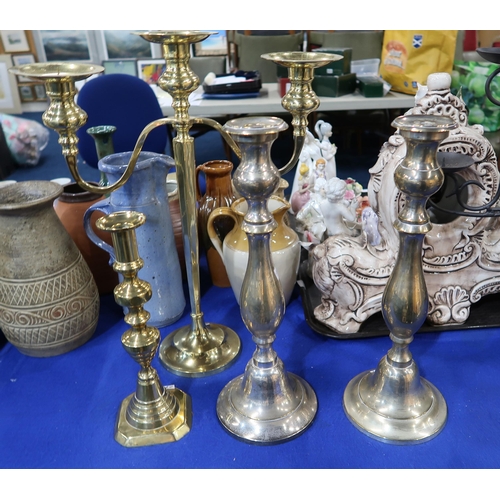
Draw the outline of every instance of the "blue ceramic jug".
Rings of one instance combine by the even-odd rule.
[[[84,216],[84,226],[88,236],[94,243],[108,252],[111,257],[110,265],[114,262],[114,249],[93,232],[90,222],[90,217],[94,211],[100,211],[105,214],[125,210],[133,210],[143,213],[146,217],[146,223],[135,230],[139,253],[144,262],[144,267],[138,272],[138,277],[150,283],[153,293],[151,300],[146,305],[146,310],[152,315],[147,323],[158,328],[174,323],[182,316],[186,303],[183,289],[180,263],[176,248],[169,206],[166,179],[168,171],[175,166],[174,160],[166,155],[143,151],[140,154],[133,173],[125,185],[112,192],[108,198],[98,201],[87,210]],[[110,154],[98,161],[98,169],[106,175],[110,183],[116,182],[124,172],[132,154],[131,152]]]

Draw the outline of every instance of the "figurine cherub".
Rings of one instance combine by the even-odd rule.
[[[356,220],[356,215],[345,202],[345,194],[347,190],[347,183],[343,180],[335,177],[327,181],[326,190],[326,198],[319,203],[319,207],[322,214],[328,236],[345,235],[353,236],[359,232],[359,226]]]
[[[303,237],[306,242],[317,244],[322,241],[326,228],[324,221],[323,214],[320,207],[321,203],[326,199],[326,189],[327,181],[320,177],[314,184],[310,199],[299,211],[296,216],[296,221],[303,231]]]

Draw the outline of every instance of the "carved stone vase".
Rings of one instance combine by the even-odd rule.
[[[91,338],[97,325],[99,310],[99,294],[91,272],[81,253],[53,209],[54,200],[64,191],[61,185],[47,181],[25,181],[0,189],[0,225],[2,232],[0,243],[0,327],[8,340],[24,354],[37,357],[45,357],[63,354],[83,344]]]

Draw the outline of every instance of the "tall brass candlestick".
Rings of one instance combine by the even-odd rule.
[[[446,402],[437,388],[419,375],[419,370],[409,350],[409,344],[427,317],[428,307],[428,297],[422,264],[422,251],[424,235],[431,230],[431,224],[426,208],[427,199],[438,191],[445,178],[437,160],[438,146],[457,125],[450,117],[418,115],[398,117],[393,123],[405,140],[407,148],[406,155],[395,171],[395,181],[398,188],[405,196],[405,204],[394,225],[401,235],[396,263],[382,297],[382,311],[384,319],[389,328],[392,347],[379,363],[376,369],[362,373],[350,381],[344,392],[343,404],[346,415],[357,428],[371,437],[387,443],[400,444],[410,444],[424,442],[436,436],[444,427],[447,417]]]
[[[131,326],[122,336],[123,347],[135,361],[142,366],[138,376],[136,392],[125,398],[121,405],[115,428],[115,439],[125,447],[137,447],[172,442],[180,439],[190,431],[192,418],[190,397],[180,390],[173,387],[165,387],[161,384],[157,372],[151,365],[160,343],[160,333],[157,328],[146,326],[150,315],[142,306],[151,298],[152,292],[150,284],[138,278],[137,273],[143,267],[143,262],[138,253],[135,229],[144,223],[147,218],[139,212],[126,211],[113,213],[97,220],[96,226],[100,229],[111,233],[116,259],[113,265],[115,271],[123,275],[123,281],[115,287],[114,294],[116,302],[123,307],[129,308],[124,320]]]

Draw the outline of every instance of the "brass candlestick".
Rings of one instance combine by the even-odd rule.
[[[143,267],[143,262],[138,253],[135,229],[144,223],[146,219],[142,213],[128,211],[113,213],[97,220],[96,227],[111,234],[116,257],[113,267],[116,272],[123,275],[123,281],[115,287],[114,294],[116,302],[123,307],[129,308],[124,320],[131,326],[122,336],[122,344],[128,353],[141,367],[138,376],[136,392],[125,398],[121,405],[115,428],[115,439],[125,447],[135,447],[166,443],[179,440],[190,431],[192,416],[190,397],[180,390],[173,387],[165,387],[161,384],[157,372],[151,365],[160,342],[160,333],[157,328],[146,326],[150,315],[142,306],[151,298],[152,292],[150,284],[138,278],[137,273]]]
[[[414,335],[426,319],[428,310],[428,295],[422,267],[422,250],[424,237],[432,226],[426,210],[427,199],[438,191],[444,180],[444,175],[437,161],[438,146],[457,125],[451,118],[440,116],[409,115],[397,118],[393,123],[405,140],[407,148],[406,155],[395,171],[395,183],[405,196],[405,204],[394,225],[401,235],[396,263],[385,289],[382,300],[382,311],[384,319],[389,328],[392,347],[379,363],[376,369],[362,373],[350,381],[345,390],[343,401],[345,413],[354,425],[369,436],[384,442],[396,444],[410,444],[424,442],[436,436],[444,427],[447,417],[446,403],[440,392],[428,381],[420,377],[418,368],[409,350]]]

